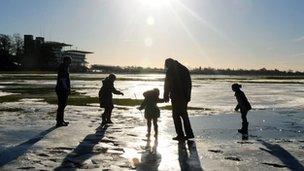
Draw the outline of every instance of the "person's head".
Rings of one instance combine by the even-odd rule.
[[[235,83],[234,84],[233,83],[231,87],[233,91],[237,91],[241,89],[239,88],[242,88],[242,85]]]
[[[113,82],[116,80],[116,76],[113,74],[109,74],[108,79]]]
[[[72,58],[69,56],[65,56],[63,59],[63,63],[67,66],[69,66],[71,64]]]
[[[146,98],[158,98],[159,96],[159,89],[155,88],[152,90],[150,90],[143,93],[143,96]]]
[[[159,94],[159,89],[158,88],[154,88],[153,91],[155,92],[155,96],[157,96],[158,97],[160,93]]]
[[[165,61],[165,70],[169,68],[174,65],[175,61],[175,60],[171,58],[167,58]]]

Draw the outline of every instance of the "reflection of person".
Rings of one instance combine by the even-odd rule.
[[[69,70],[69,66],[71,63],[71,57],[67,56],[63,58],[63,63],[61,63],[58,69],[57,82],[55,90],[57,95],[58,101],[58,106],[56,119],[57,123],[56,126],[67,126],[69,122],[65,122],[64,119],[64,110],[67,104],[68,97],[70,93],[70,85]]]
[[[189,118],[187,111],[187,105],[191,98],[191,90],[192,86],[190,74],[188,69],[177,61],[170,58],[165,60],[165,68],[167,69],[166,74],[164,89],[164,99],[167,103],[169,101],[169,97],[171,98],[173,118],[177,136],[172,139],[174,140],[181,140],[194,138],[194,137]],[[184,128],[186,135],[185,137],[184,133],[182,123],[183,119]]]
[[[145,150],[142,154],[141,158],[141,162],[137,170],[158,170],[158,168],[161,162],[161,157],[160,153],[157,152],[158,141],[157,136],[154,141],[154,144],[151,148],[151,142],[150,138],[148,138],[147,143],[145,149]]]
[[[232,89],[235,93],[235,97],[236,97],[238,103],[236,107],[235,106],[235,111],[236,111],[240,110],[241,114],[242,122],[242,128],[238,130],[238,132],[244,134],[248,134],[248,124],[249,124],[247,120],[247,115],[248,111],[252,109],[252,108],[247,98],[244,93],[240,88],[243,87],[239,84],[236,83],[232,85]]]
[[[120,91],[116,90],[114,86],[114,81],[116,80],[116,76],[113,74],[111,74],[102,81],[103,85],[100,90],[99,93],[99,97],[100,107],[103,108],[104,108],[104,112],[102,115],[102,124],[110,124],[114,123],[111,121],[111,114],[114,107],[113,102],[113,95],[111,94],[125,95]]]
[[[152,89],[154,90],[147,91],[143,93],[143,94],[145,98],[141,105],[138,109],[140,110],[145,109],[145,118],[147,121],[147,137],[149,137],[151,132],[151,121],[153,121],[153,122],[155,137],[158,135],[158,131],[157,118],[161,117],[160,116],[160,111],[157,105],[157,103],[160,103],[164,101],[161,99],[159,99],[159,90],[157,89]]]
[[[188,143],[188,147],[189,153],[187,150],[186,144],[184,141],[180,141],[178,144],[178,158],[181,170],[182,171],[186,171],[190,170],[200,171],[204,170],[202,169],[200,159],[197,151],[196,144],[194,141],[189,140]]]

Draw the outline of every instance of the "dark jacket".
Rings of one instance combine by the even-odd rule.
[[[65,94],[65,93],[69,94],[70,92],[70,82],[69,71],[68,67],[63,64],[60,64],[59,69],[58,67],[57,81],[55,89],[56,93]]]
[[[99,93],[99,97],[100,107],[109,107],[113,106],[113,97],[112,93],[117,94],[121,94],[121,92],[115,89],[113,81],[112,81],[107,77],[102,81],[103,85],[100,90]]]
[[[164,99],[168,99],[170,97],[172,101],[173,102],[177,102],[175,101],[182,102],[189,102],[191,99],[191,90],[192,86],[190,74],[188,69],[177,61],[175,61],[174,65],[170,66],[167,71],[166,74],[164,89]]]
[[[239,90],[235,92],[235,96],[237,100],[238,103],[235,109],[237,109],[235,110],[241,109],[241,113],[243,111],[248,111],[252,109],[252,108],[248,100],[243,91]]]
[[[151,90],[153,91],[148,91],[144,93],[145,100],[144,98],[144,100],[139,108],[140,110],[145,109],[145,118],[147,119],[151,119],[160,117],[160,111],[157,105],[157,103],[160,103],[164,101],[158,97],[159,95],[155,93],[155,91]]]

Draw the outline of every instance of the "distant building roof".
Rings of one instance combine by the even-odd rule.
[[[73,45],[69,44],[58,42],[48,41],[43,44],[47,45],[60,47],[71,46]]]
[[[65,52],[69,53],[73,53],[86,54],[93,54],[93,52],[84,51],[76,50],[66,50]]]

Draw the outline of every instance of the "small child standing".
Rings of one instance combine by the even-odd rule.
[[[157,89],[152,89],[154,90],[147,91],[143,93],[143,95],[145,98],[140,107],[137,108],[140,110],[145,109],[145,118],[147,121],[147,137],[150,137],[151,129],[151,122],[153,122],[155,137],[157,137],[158,133],[158,129],[157,120],[160,116],[160,111],[157,105],[157,103],[161,103],[165,101],[161,99],[159,99],[159,90]]]
[[[236,111],[240,110],[241,114],[242,122],[242,128],[237,130],[239,131],[237,132],[244,134],[248,134],[248,124],[249,124],[247,120],[247,115],[248,111],[252,109],[252,108],[246,96],[242,90],[241,92],[242,85],[236,83],[232,85],[232,89],[235,93],[235,96],[238,103],[236,107],[235,106],[235,111]]]
[[[114,107],[113,102],[113,95],[111,94],[124,95],[121,91],[116,90],[114,86],[114,81],[116,80],[116,76],[114,74],[110,74],[109,76],[105,78],[102,82],[103,84],[99,92],[99,97],[100,107],[103,108],[104,108],[104,112],[102,115],[102,125],[108,124],[112,124],[111,117],[112,111]]]

